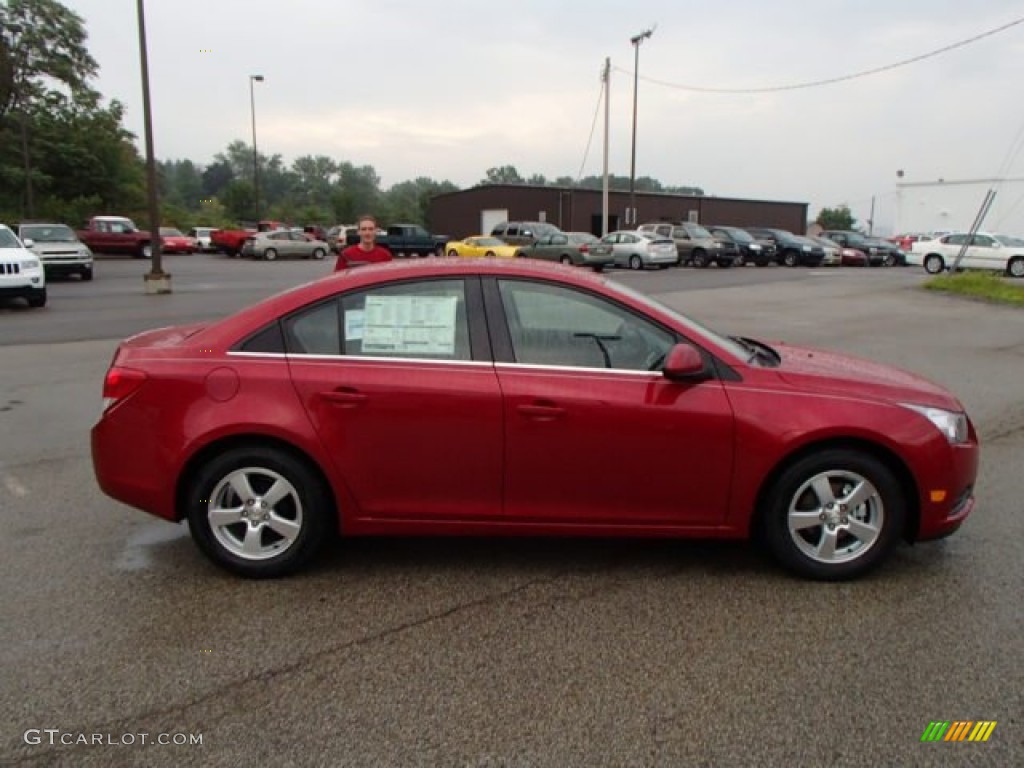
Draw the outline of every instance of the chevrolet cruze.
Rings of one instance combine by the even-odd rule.
[[[344,535],[520,535],[757,538],[785,568],[806,577],[831,581],[856,577],[879,565],[901,540],[920,541],[949,535],[972,511],[979,452],[977,433],[956,396],[908,372],[826,351],[715,333],[677,312],[598,274],[532,261],[430,259],[350,269],[267,299],[218,322],[155,330],[127,339],[118,347],[103,385],[104,410],[91,435],[98,484],[113,498],[170,521],[187,520],[198,548],[219,565],[246,577],[278,576],[302,567],[337,533]]]

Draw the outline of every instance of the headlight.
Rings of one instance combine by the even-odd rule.
[[[761,250],[761,246],[758,244],[749,244],[749,249],[753,251],[757,251]]]
[[[966,414],[962,412],[953,412],[942,409],[908,404],[903,405],[908,408],[917,412],[929,420],[953,444],[967,443],[968,435],[968,427]]]
[[[28,270],[32,269],[36,269],[40,266],[40,262],[35,259],[28,259],[21,261],[20,265],[22,269]]]
[[[808,252],[812,251],[812,247],[807,245],[803,246],[802,245],[802,250],[806,252]]]

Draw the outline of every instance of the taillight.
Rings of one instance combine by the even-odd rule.
[[[587,244],[583,244],[579,246],[579,252],[582,253],[589,253],[591,247]]]
[[[116,403],[124,399],[136,391],[146,381],[146,374],[139,370],[124,368],[112,367],[108,370],[103,387],[103,410],[105,411]]]

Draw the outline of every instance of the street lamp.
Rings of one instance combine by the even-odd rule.
[[[252,127],[253,151],[254,181],[255,202],[257,223],[260,219],[260,206],[259,173],[258,156],[256,140],[255,108],[254,103],[254,82],[264,82],[264,75],[250,75],[250,91],[251,105]]]
[[[145,294],[163,294],[171,292],[171,276],[162,270],[162,250],[161,246],[159,206],[153,137],[145,24],[143,0],[137,0],[137,7],[143,101],[148,197],[151,243],[151,271],[144,275]]]
[[[637,101],[639,58],[639,48],[642,41],[651,37],[654,31],[654,26],[632,37],[630,41],[635,50],[633,109],[632,130],[632,146],[630,180],[630,211],[627,217],[627,225],[631,214],[633,225],[637,225],[637,217],[635,191],[636,134],[637,124]]]

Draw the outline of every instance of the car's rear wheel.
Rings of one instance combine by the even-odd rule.
[[[27,298],[28,306],[32,308],[41,308],[45,306],[47,302],[47,292],[45,286],[42,290],[37,291]]]
[[[570,266],[574,263],[569,255],[562,255],[560,258],[560,262],[565,265]]]
[[[641,270],[643,267],[643,263],[642,259],[639,255],[633,254],[635,255],[630,256],[628,263],[630,269],[635,270]]]
[[[896,255],[890,252],[887,252],[884,258],[882,263],[884,267],[894,267],[897,263]]]
[[[703,268],[708,267],[708,261],[705,252],[701,250],[695,250],[692,255],[692,263],[694,267]]]
[[[744,255],[740,253],[736,258],[734,262],[735,266],[739,267],[746,266],[746,260]]]
[[[145,243],[140,247],[139,254],[140,257],[146,259],[152,259],[152,247],[150,243]]]
[[[265,446],[250,446],[232,449],[216,456],[200,469],[188,490],[187,518],[194,541],[203,553],[218,565],[239,575],[256,578],[278,577],[307,564],[329,537],[333,506],[322,481],[306,463],[279,449]]]
[[[452,258],[455,258],[459,256],[458,252],[454,249],[452,249],[448,251],[448,256]]]
[[[943,271],[945,267],[944,261],[942,257],[936,254],[931,254],[926,257],[924,261],[924,268],[928,274],[937,274]]]
[[[496,254],[492,251],[487,251],[485,254],[485,258],[494,258]]]
[[[278,254],[277,253],[276,249],[268,248],[263,253],[263,259],[269,261],[276,260]]]
[[[317,260],[321,260],[325,258],[326,254],[324,250],[319,248],[313,250],[312,255],[313,259]]]
[[[891,470],[882,462],[869,454],[852,449],[834,448],[813,453],[797,461],[782,472],[768,496],[764,522],[765,539],[771,552],[784,567],[802,576],[820,580],[844,580],[860,576],[880,564],[894,547],[903,528],[905,503],[899,483]]]
[[[1024,257],[1017,256],[1011,259],[1007,267],[1007,274],[1016,278],[1024,278]]]

